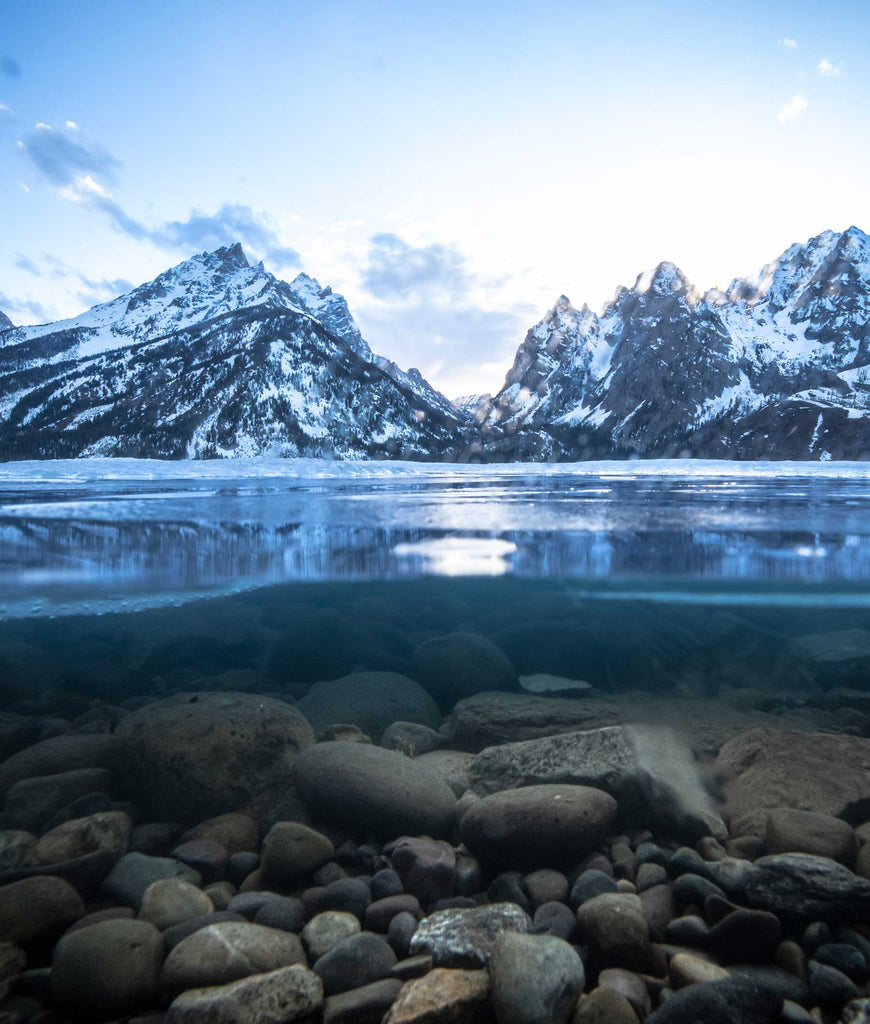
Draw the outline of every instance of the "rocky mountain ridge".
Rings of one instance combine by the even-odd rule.
[[[853,226],[842,233],[827,231],[787,250],[752,279],[736,279],[726,290],[699,293],[673,263],[663,262],[617,293],[599,315],[562,297],[527,334],[498,394],[446,399],[420,375],[370,351],[342,297],[303,273],[287,283],[248,261],[239,244],[192,257],[125,295],[57,324],[16,328],[0,313],[0,459],[130,454],[157,457],[225,457],[262,454],[498,461],[642,457],[817,459],[870,459],[870,238]]]
[[[537,433],[542,449],[561,458],[645,456],[677,457],[809,459],[870,458],[870,237],[853,227],[839,234],[827,230],[804,245],[794,245],[752,280],[735,279],[726,291],[699,294],[671,262],[639,276],[632,289],[620,288],[599,317],[585,306],[577,311],[565,296],[525,337],[502,389],[487,407],[485,421],[528,445],[528,432]]]

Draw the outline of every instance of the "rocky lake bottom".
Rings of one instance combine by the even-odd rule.
[[[132,614],[17,618],[0,623],[0,791],[4,800],[0,852],[0,1013],[9,1024],[126,1020],[152,1024],[339,1022],[573,1022],[855,1022],[870,1018],[870,615],[860,606],[713,603],[588,597],[568,580],[430,579],[417,581],[282,585]]]
[[[264,462],[186,467],[120,460],[0,465],[0,1018],[4,1024],[134,1021],[138,1024],[449,1024],[761,1024],[870,1022],[870,523],[862,466],[616,464],[528,469]]]

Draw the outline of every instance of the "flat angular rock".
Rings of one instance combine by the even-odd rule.
[[[413,936],[410,949],[411,954],[430,954],[437,967],[463,968],[474,969],[486,966],[497,938],[501,933],[508,931],[525,934],[531,930],[532,922],[528,914],[514,903],[496,903],[468,909],[449,909],[435,912],[422,920]]]
[[[764,836],[769,813],[777,808],[790,807],[827,814],[858,822],[870,819],[870,740],[852,736],[824,733],[783,731],[759,727],[742,733],[725,743],[719,753],[714,768],[721,781],[725,800],[725,814],[732,835]]]
[[[862,629],[850,629],[822,633],[806,634],[792,639],[792,644],[796,652],[808,662],[817,681],[826,689],[836,686],[860,685],[865,681],[870,663],[870,631]]]
[[[780,915],[813,921],[870,923],[870,881],[854,874],[842,865],[830,859],[806,854],[778,854],[762,857],[749,866],[746,873],[745,894],[748,903]]]
[[[611,794],[618,801],[623,819],[634,825],[645,823],[694,840],[708,834],[724,841],[727,831],[712,799],[705,790],[692,752],[673,730],[662,726],[615,726],[594,730],[574,732],[490,748],[481,752],[470,767],[473,790],[482,794],[536,784],[568,784],[592,786]]]
[[[302,752],[294,764],[292,776],[299,793],[317,818],[365,833],[395,837],[403,834],[439,836],[449,834],[452,829],[456,797],[448,785],[416,761],[396,752],[377,747],[351,743],[320,743]]]
[[[615,725],[618,721],[617,705],[612,701],[588,698],[573,700],[506,692],[485,692],[459,701],[445,720],[442,730],[456,749],[478,753],[488,747],[603,726]]]
[[[166,1024],[286,1024],[297,1019],[310,1017],[323,1003],[322,986],[318,977],[304,966],[298,964],[250,977],[222,986],[200,988],[182,993],[171,1003],[165,1018]]]
[[[570,785],[535,785],[496,793],[474,803],[462,817],[459,830],[462,841],[483,862],[520,868],[557,867],[574,862],[594,848],[605,836],[617,812],[617,801],[600,789]]]
[[[485,1003],[489,987],[488,971],[436,968],[423,977],[406,983],[396,1001],[384,1019],[385,1024],[473,1024]]]

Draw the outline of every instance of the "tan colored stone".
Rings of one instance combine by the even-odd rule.
[[[852,736],[813,732],[797,732],[767,728],[758,728],[739,734],[724,744],[715,763],[715,772],[721,780],[725,801],[725,813],[731,835],[738,836],[747,835],[764,836],[769,813],[776,808],[789,807],[839,816],[853,804],[870,804],[870,740]]]
[[[587,995],[583,996],[578,1004],[573,1017],[572,1024],[638,1024],[638,1018],[628,1000],[621,994],[611,989],[597,987]]]
[[[171,1003],[165,1019],[166,1024],[286,1024],[299,1018],[308,1017],[323,1003],[322,984],[315,973],[298,964],[273,971],[252,976],[225,985],[199,988],[184,992]]]
[[[479,1010],[486,999],[489,987],[489,976],[486,970],[467,970],[436,968],[423,977],[406,983],[399,996],[384,1019],[383,1024],[472,1024]]]
[[[220,843],[230,856],[240,852],[259,852],[260,838],[257,822],[249,815],[239,812],[231,812],[208,819],[189,830],[181,837],[181,842],[208,840]]]
[[[671,958],[669,969],[669,976],[672,986],[675,990],[688,985],[720,980],[730,976],[727,970],[709,961],[688,953],[678,953]]]
[[[101,850],[111,851],[120,857],[126,852],[133,823],[126,813],[110,811],[98,813],[62,823],[42,836],[38,841],[32,853],[32,863],[40,865],[50,865],[73,859]]]
[[[215,907],[211,899],[199,888],[181,879],[175,878],[156,880],[145,891],[139,913],[139,918],[150,922],[162,931],[186,920],[214,912]]]

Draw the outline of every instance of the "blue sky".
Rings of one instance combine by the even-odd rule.
[[[371,346],[404,366],[415,365],[449,394],[496,389],[525,332],[561,294],[599,309],[619,286],[664,258],[677,262],[701,290],[753,272],[792,243],[829,228],[870,227],[870,74],[867,67],[870,3],[856,2],[612,3],[356,2],[219,4],[185,0],[119,3],[0,0],[0,307],[19,324],[70,315],[141,282],[194,252],[237,239],[282,278],[302,269],[345,294]]]

